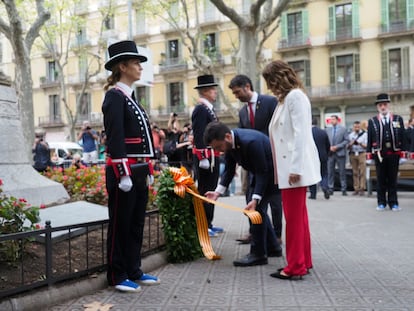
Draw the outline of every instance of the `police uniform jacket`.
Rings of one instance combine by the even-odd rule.
[[[113,167],[117,177],[131,175],[129,164],[132,159],[136,160],[141,158],[143,160],[147,158],[154,157],[154,150],[149,119],[144,109],[140,104],[133,100],[126,90],[117,85],[117,86],[107,91],[105,97],[102,108],[104,115],[104,124],[107,137],[106,143],[109,162]]]
[[[378,151],[382,151],[384,135],[384,126],[382,121],[381,116],[377,115],[368,121],[368,131],[367,152],[374,153]],[[392,151],[399,151],[404,150],[404,126],[402,117],[398,115],[390,114],[390,123],[391,141]]]

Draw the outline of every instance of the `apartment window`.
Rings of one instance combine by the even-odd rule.
[[[305,87],[311,87],[311,83],[310,66],[310,61],[308,60],[302,60],[300,61],[296,61],[288,62],[289,65],[293,68]]]
[[[177,39],[173,40],[169,40],[167,43],[167,57],[166,64],[169,65],[175,65],[179,64],[180,59],[180,55],[179,40]]]
[[[397,88],[397,89],[409,87],[410,83],[410,69],[409,47],[402,48],[391,49],[383,51],[382,56],[382,71],[383,81],[384,87]]]
[[[147,112],[149,112],[151,107],[150,108],[149,95],[149,90],[147,87],[141,86],[139,87],[137,87],[135,91],[136,97],[139,103],[139,104],[143,106]]]
[[[79,25],[77,29],[76,36],[76,41],[78,45],[86,44],[84,43],[87,41],[86,36],[86,28],[85,26],[81,26]]]
[[[89,120],[91,112],[91,94],[87,93],[83,93],[81,94],[77,94],[77,101],[79,109],[78,114],[78,119],[80,119],[80,121]]]
[[[107,30],[111,30],[115,28],[115,21],[114,16],[113,14],[109,14],[105,17],[104,22],[104,29]]]
[[[289,14],[287,15],[288,35],[289,41],[302,42],[303,29],[302,20],[302,12],[297,12],[295,13]]]
[[[337,5],[335,8],[335,16],[336,30],[336,34],[337,38],[347,38],[351,36],[352,28],[352,4],[348,3],[348,4]]]
[[[49,82],[53,82],[57,80],[57,75],[56,65],[55,61],[49,61],[47,67],[47,78]]]
[[[169,108],[171,112],[179,112],[183,110],[184,106],[184,102],[183,100],[184,96],[183,87],[183,83],[179,82],[175,82],[173,83],[169,83],[168,86],[168,98]]]
[[[203,41],[203,50],[204,54],[209,55],[210,57],[215,55],[218,49],[217,47],[216,40],[216,35],[215,33],[205,34]]]
[[[358,1],[355,0],[349,3],[340,4],[329,7],[329,41],[352,38],[360,37],[359,30],[359,6]]]
[[[331,85],[336,87],[336,90],[353,90],[359,88],[360,76],[360,71],[359,54],[350,54],[346,55],[343,55],[330,58],[330,75]]]
[[[299,46],[307,44],[309,36],[308,23],[308,12],[305,10],[289,13],[282,13],[281,24],[282,40],[280,46],[283,48],[295,46]]]
[[[88,57],[80,55],[78,59],[79,71],[79,77],[80,81],[84,81],[85,79],[85,77],[88,71],[88,65],[87,58]]]
[[[169,12],[170,16],[169,17],[177,21],[179,17],[179,3],[178,1],[174,1],[170,3]]]
[[[252,0],[242,0],[242,14],[245,15],[249,14],[250,13],[250,9],[252,2]]]
[[[204,11],[203,9],[204,21],[206,22],[211,21],[215,21],[216,19],[216,8],[209,0],[205,0],[204,3]]]
[[[53,123],[55,122],[59,122],[61,121],[60,110],[60,104],[59,95],[49,95],[49,121]]]
[[[146,32],[146,24],[145,13],[141,10],[136,10],[136,34],[145,34]]]

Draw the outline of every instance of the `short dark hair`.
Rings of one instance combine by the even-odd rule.
[[[229,87],[231,89],[234,87],[245,87],[248,83],[250,86],[251,91],[254,91],[253,86],[251,79],[247,76],[242,74],[238,74],[240,75],[236,75],[230,82]]]
[[[318,122],[317,118],[312,118],[312,125],[316,125],[315,126],[319,123]]]
[[[332,118],[333,116],[336,120],[340,119],[337,117],[339,116],[334,114],[330,116]]]
[[[231,132],[229,127],[223,123],[218,121],[213,121],[208,124],[204,132],[204,143],[208,145],[214,140],[224,140],[226,134]]]
[[[354,121],[354,126],[356,124],[360,124],[362,122],[358,121]]]

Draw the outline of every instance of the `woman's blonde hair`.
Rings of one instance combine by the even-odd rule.
[[[277,94],[279,101],[282,101],[293,88],[299,88],[305,91],[302,83],[294,70],[286,63],[280,60],[276,60],[268,64],[263,70],[262,75],[266,82],[269,89],[273,91],[273,90],[277,90]]]

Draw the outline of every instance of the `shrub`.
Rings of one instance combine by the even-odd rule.
[[[39,208],[31,205],[23,198],[17,198],[3,194],[2,184],[4,184],[0,178],[0,235],[20,232],[37,229],[36,224],[39,220]],[[3,260],[14,261],[21,257],[21,251],[20,242],[15,240],[11,240],[0,243],[0,253]]]
[[[202,253],[198,238],[196,224],[192,202],[192,197],[187,193],[183,199],[174,193],[174,187],[175,183],[168,169],[163,170],[158,179],[158,191],[156,197],[156,205],[158,206],[162,219],[163,229],[167,250],[167,260],[170,262],[187,262],[201,257]]]
[[[59,167],[52,168],[46,171],[44,175],[52,180],[61,183],[65,188],[70,196],[72,201],[84,200],[89,202],[103,205],[107,205],[107,193],[105,183],[105,166],[97,166],[77,168],[74,166],[64,169]]]

